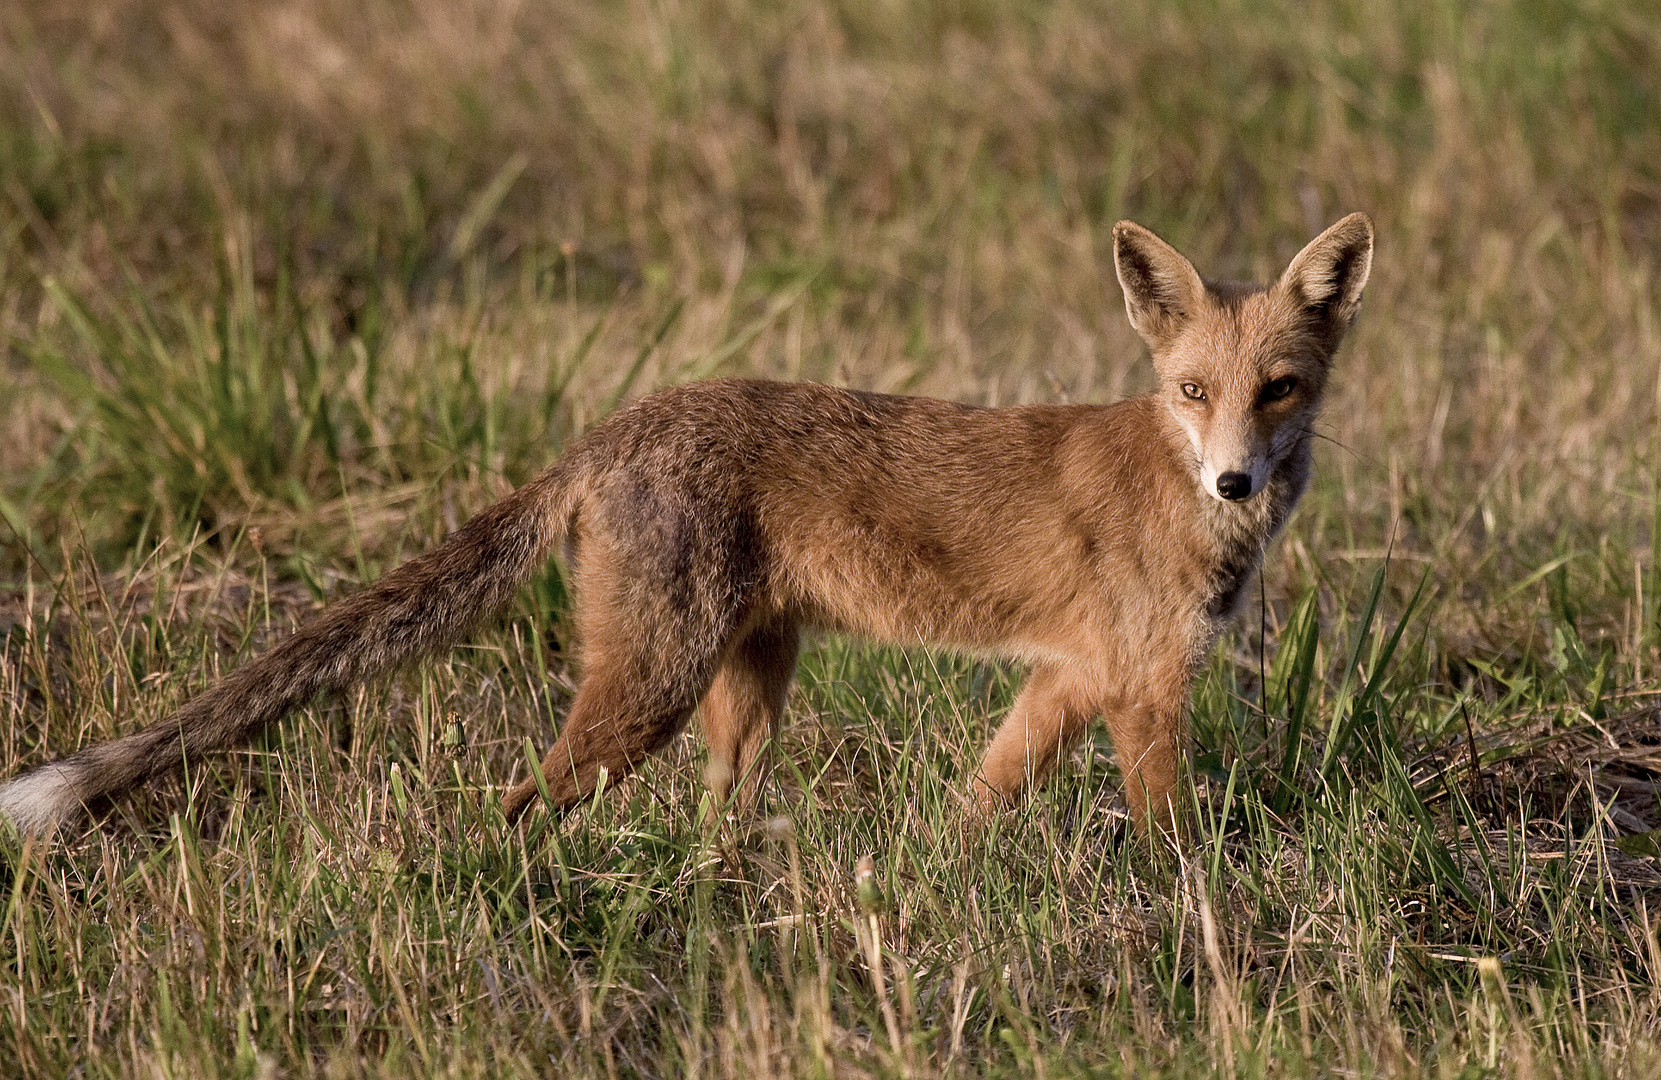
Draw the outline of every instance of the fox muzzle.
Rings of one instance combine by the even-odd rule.
[[[1219,474],[1215,483],[1216,492],[1222,498],[1229,501],[1238,501],[1249,497],[1253,492],[1253,483],[1250,474],[1236,470]]]

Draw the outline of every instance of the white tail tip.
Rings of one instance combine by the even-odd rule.
[[[0,818],[10,823],[17,832],[26,836],[43,836],[51,833],[80,807],[80,802],[70,769],[49,764],[0,785]]]

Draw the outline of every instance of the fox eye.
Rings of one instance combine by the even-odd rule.
[[[1261,394],[1261,400],[1266,402],[1277,401],[1289,395],[1296,386],[1296,379],[1285,377],[1270,381],[1264,388]]]
[[[1181,385],[1181,391],[1186,398],[1197,401],[1202,401],[1206,400],[1206,395],[1204,391],[1198,384],[1191,382],[1186,382]]]

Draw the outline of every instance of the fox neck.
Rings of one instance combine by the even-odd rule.
[[[1211,567],[1211,594],[1206,605],[1208,617],[1219,623],[1234,614],[1252,574],[1258,570],[1267,547],[1284,525],[1307,486],[1312,460],[1308,437],[1299,440],[1275,464],[1264,490],[1249,498],[1234,502],[1218,499],[1207,492],[1202,485],[1199,464],[1185,438],[1179,435],[1184,461],[1191,476],[1199,526],[1199,541],[1208,551]]]

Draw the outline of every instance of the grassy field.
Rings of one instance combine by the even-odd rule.
[[[825,639],[806,651],[763,817],[700,826],[702,748],[692,738],[564,823],[506,829],[489,798],[558,727],[575,676],[556,567],[489,631],[444,661],[306,712],[245,754],[201,763],[49,846],[0,839],[0,1076],[1646,1076],[1661,1070],[1661,369],[1661,28],[1647,3],[931,0],[546,0],[0,0],[0,774],[151,723],[310,612],[431,543],[558,455],[561,444],[650,387],[747,372],[988,403],[1113,400],[1152,383],[1113,276],[1109,229],[1122,216],[1152,226],[1213,275],[1265,278],[1342,212],[1367,209],[1379,228],[1367,309],[1341,357],[1313,487],[1195,693],[1194,845],[1182,858],[1150,854],[1126,827],[1104,733],[1023,810],[981,827],[962,815],[963,786],[1022,674],[1002,665]]]

